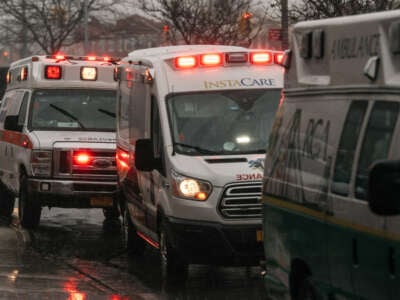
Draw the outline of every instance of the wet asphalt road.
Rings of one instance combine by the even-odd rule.
[[[21,245],[16,245],[15,259],[9,264],[0,261],[0,299],[63,299],[74,300],[107,299],[200,299],[266,299],[259,267],[247,267],[233,268],[191,265],[189,271],[189,278],[187,282],[168,287],[161,279],[157,251],[148,246],[143,257],[137,258],[128,257],[124,247],[124,242],[121,233],[104,230],[102,223],[104,218],[101,209],[51,209],[43,208],[40,228],[28,233],[32,243],[23,251]]]

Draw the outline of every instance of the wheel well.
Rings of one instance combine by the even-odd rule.
[[[24,165],[20,165],[19,168],[19,176],[21,177],[23,174],[27,174],[26,169]]]

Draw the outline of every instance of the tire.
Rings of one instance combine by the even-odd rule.
[[[26,175],[22,175],[20,181],[20,190],[18,202],[18,213],[21,225],[25,228],[30,229],[34,229],[38,227],[40,222],[41,212],[41,205],[39,200],[34,196],[29,194],[28,187],[28,183]]]
[[[4,186],[0,184],[0,219],[4,220],[8,225],[11,221],[12,213],[14,208],[15,198]]]
[[[128,209],[125,209],[124,212],[123,225],[124,233],[124,237],[128,254],[128,255],[133,256],[139,256],[143,254],[145,249],[146,242],[140,237],[138,235],[135,227],[130,219]]]
[[[298,295],[297,299],[300,300],[315,300],[320,299],[317,295],[316,289],[315,288],[310,277],[306,277],[299,283],[299,287],[297,295]]]
[[[173,284],[177,283],[181,283],[187,280],[188,276],[188,265],[179,255],[176,250],[172,247],[169,236],[165,220],[162,220],[159,231],[160,243],[159,242],[161,272],[163,280],[168,283]]]
[[[121,230],[120,211],[118,205],[114,199],[113,206],[111,207],[103,208],[103,214],[105,218],[103,222],[103,228],[105,232],[112,233],[120,232]]]

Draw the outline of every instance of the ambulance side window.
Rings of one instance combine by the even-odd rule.
[[[151,98],[151,139],[153,143],[153,147],[154,155],[158,163],[156,168],[160,171],[160,173],[164,174],[164,163],[163,144],[163,140],[162,135],[160,118],[159,114],[159,110],[156,98],[153,95]]]
[[[370,116],[361,150],[356,177],[356,183],[355,190],[356,198],[362,199],[366,200],[368,174],[369,168],[374,161],[387,158],[391,143],[394,129],[398,118],[399,110],[399,103],[393,102],[378,101],[374,105]]]
[[[23,126],[26,118],[28,103],[29,97],[29,93],[27,92],[26,91],[23,97],[22,102],[19,113],[18,118],[18,125],[19,125]]]
[[[333,180],[331,188],[332,192],[340,195],[347,196],[349,192],[349,185],[351,177],[352,169],[356,147],[358,139],[368,104],[368,101],[355,101],[351,103],[344,125],[339,145],[337,152]]]

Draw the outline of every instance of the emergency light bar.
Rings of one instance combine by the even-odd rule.
[[[174,59],[174,64],[176,69],[189,69],[194,68],[199,66],[203,67],[222,66],[224,63],[224,58],[226,64],[249,63],[255,65],[281,64],[283,59],[283,52],[259,51],[255,51],[253,52],[239,52],[225,53],[225,56],[221,53],[209,53],[197,55],[191,55],[179,56]]]
[[[91,61],[100,61],[105,62],[114,63],[118,62],[121,59],[117,57],[103,56],[96,56],[92,55],[88,56],[71,56],[60,54],[57,54],[53,55],[47,55],[46,58],[49,59],[54,59],[57,61],[72,60]],[[31,58],[34,59],[34,58],[35,57]]]

